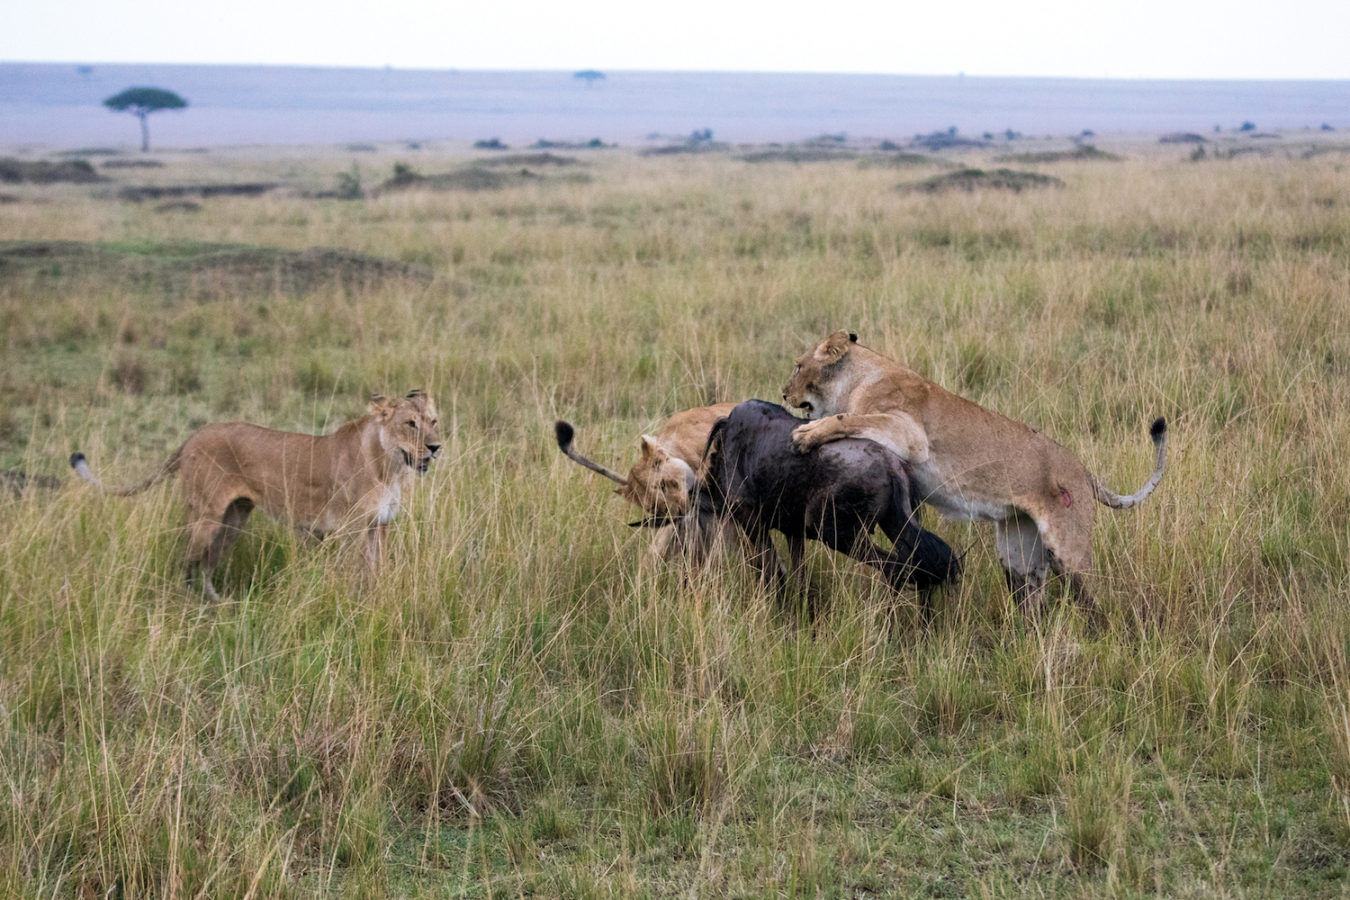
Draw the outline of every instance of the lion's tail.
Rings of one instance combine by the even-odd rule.
[[[107,488],[89,467],[85,455],[78,451],[71,455],[69,463],[78,475],[102,491],[120,496],[130,496],[144,491],[163,479],[176,473],[180,468],[183,448],[181,445],[158,470],[141,482],[132,486],[123,488]]]
[[[1150,433],[1155,449],[1155,469],[1143,487],[1133,494],[1122,496],[1107,489],[1097,478],[1093,477],[1092,482],[1097,501],[1115,509],[1128,509],[1138,504],[1148,496],[1160,482],[1165,465],[1167,430],[1165,419],[1159,416],[1152,424]]]

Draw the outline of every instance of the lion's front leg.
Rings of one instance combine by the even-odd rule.
[[[836,415],[808,422],[798,427],[792,432],[791,439],[793,449],[798,453],[805,454],[826,443],[846,438],[851,435],[841,423],[845,415]]]
[[[367,574],[372,577],[378,573],[381,561],[383,548],[383,538],[388,526],[383,523],[378,523],[369,527],[366,531],[364,554]]]
[[[880,444],[895,453],[906,462],[921,463],[929,458],[929,446],[926,434],[917,420],[905,413],[852,414],[844,413],[830,416],[799,426],[792,434],[793,449],[799,453],[807,453],[826,443],[852,437],[864,438]]]

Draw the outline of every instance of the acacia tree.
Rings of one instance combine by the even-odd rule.
[[[154,87],[132,87],[104,100],[103,105],[115,112],[130,112],[140,120],[142,137],[142,152],[149,151],[149,139],[147,119],[150,113],[166,109],[182,109],[187,107],[187,101],[174,92]]]

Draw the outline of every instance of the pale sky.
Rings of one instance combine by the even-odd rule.
[[[7,0],[0,37],[0,61],[233,63],[476,69],[791,71],[1145,78],[1350,78],[1350,0],[971,0],[772,2],[725,0],[454,0],[381,0],[377,2],[286,0],[133,0]]]

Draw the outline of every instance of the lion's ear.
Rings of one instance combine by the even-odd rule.
[[[642,459],[647,460],[653,457],[659,449],[655,438],[649,435],[643,434],[640,439],[640,446]]]
[[[856,341],[856,335],[848,332],[840,331],[832,334],[816,348],[815,357],[820,360],[827,362],[832,362],[842,358]]]
[[[368,406],[368,411],[373,414],[381,414],[387,411],[390,406],[388,399],[382,395],[378,394],[373,394],[370,398]]]

